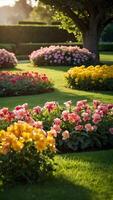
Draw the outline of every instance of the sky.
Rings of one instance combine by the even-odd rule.
[[[13,6],[15,2],[15,0],[0,0],[0,6],[4,6],[8,5]],[[35,1],[36,0],[32,0],[33,4]]]

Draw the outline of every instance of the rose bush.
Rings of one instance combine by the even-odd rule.
[[[26,122],[18,121],[9,126],[6,131],[1,129],[0,134],[0,181],[5,185],[10,183],[14,184],[19,182],[24,183],[30,182],[28,183],[36,182],[45,177],[47,177],[51,175],[54,168],[53,161],[53,157],[56,150],[55,147],[55,140],[52,135],[50,131],[48,133],[41,129],[35,128],[27,123]]]
[[[50,132],[55,137],[56,141],[56,148],[62,152],[78,151],[90,149],[98,149],[109,148],[113,147],[113,104],[106,104],[94,99],[92,107],[88,104],[87,100],[81,100],[76,103],[76,105],[72,105],[72,101],[65,102],[63,107],[59,107],[61,106],[56,102],[46,102],[43,107],[37,106],[32,109],[29,109],[27,103],[20,106],[15,107],[13,111],[9,111],[8,107],[0,110],[0,128],[3,129],[3,123],[4,125],[4,129],[6,129],[8,125],[16,121],[20,120],[26,122],[34,127],[38,128],[43,129]]]
[[[53,89],[53,85],[51,81],[50,81],[46,75],[47,74],[40,74],[37,72],[24,72],[20,73],[5,72],[1,72],[0,75],[0,96],[13,96],[24,95],[33,94],[37,94],[45,92],[48,92],[52,90]]]
[[[3,69],[8,68],[14,68],[17,64],[17,60],[15,54],[8,51],[4,49],[0,49],[0,68],[5,68]]]
[[[68,71],[65,75],[69,87],[84,90],[92,90],[90,91],[96,90],[100,90],[113,91],[113,66],[101,65],[103,66],[98,65],[96,66],[90,66],[86,68],[85,66],[77,67],[72,68],[68,70]]]
[[[95,58],[94,54],[93,54],[86,49],[84,48],[82,49],[76,46],[77,47],[68,46],[70,47],[64,46],[49,46],[51,47],[42,48],[36,51],[33,51],[29,57],[31,62],[35,65],[51,65],[62,66],[60,65],[66,66],[77,65],[79,66],[83,64],[86,65],[92,64],[93,63]]]

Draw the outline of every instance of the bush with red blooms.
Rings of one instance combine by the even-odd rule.
[[[51,81],[50,81],[46,75],[47,74],[40,74],[37,72],[24,72],[20,73],[5,72],[1,72],[0,75],[0,95],[1,97],[6,96],[15,96],[24,95],[37,94],[52,91],[53,89],[53,85]]]

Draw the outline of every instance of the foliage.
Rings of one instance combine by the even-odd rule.
[[[101,36],[101,41],[106,42],[113,42],[113,23],[110,23],[110,24],[106,26]]]
[[[0,96],[17,96],[22,95],[35,94],[39,93],[48,92],[52,90],[53,86],[53,85],[50,81],[46,75],[47,74],[40,74],[36,72],[27,72],[19,73],[5,72],[1,72],[0,75]]]
[[[56,11],[53,16],[53,19],[59,22],[60,24],[60,28],[61,28],[68,31],[69,33],[73,33],[75,37],[75,41],[76,39],[79,43],[80,42],[82,41],[82,37],[81,33],[76,25],[77,24],[74,24],[73,20],[65,15],[61,12]]]
[[[0,31],[1,37],[0,39],[1,43],[14,44],[16,44],[18,49],[19,49],[19,43],[21,46],[21,43],[30,43],[28,44],[37,43],[54,43],[61,42],[74,41],[75,39],[73,35],[74,34],[71,34],[67,33],[67,31],[59,29],[59,26],[57,25],[7,25],[9,26],[0,25]],[[8,32],[10,34],[5,34]],[[20,36],[21,34],[21,38]],[[37,36],[38,34],[38,38]]]
[[[52,20],[53,11],[50,6],[46,5],[41,2],[39,2],[37,7],[35,6],[31,12],[29,16],[29,20],[38,21],[42,22],[40,21],[42,21],[46,23],[51,24]]]
[[[66,66],[75,65],[79,65],[83,64],[86,65],[90,64],[94,62],[94,58],[95,58],[94,54],[93,54],[86,49],[82,49],[76,46],[75,47],[69,46],[70,47],[64,46],[52,46],[48,47],[42,48],[36,51],[33,51],[30,56],[30,61],[33,62],[34,65],[53,65],[60,66],[62,65]]]
[[[71,68],[65,75],[65,76],[67,80],[68,84],[69,87],[74,88],[86,90],[101,90],[112,91],[113,89],[113,66],[101,65],[103,66],[98,65],[96,66],[90,66],[86,68],[85,66]]]
[[[104,0],[78,0],[55,0],[57,1],[49,0],[40,0],[41,2],[46,3],[46,4],[51,6],[55,9],[56,9],[58,13],[61,13],[63,21],[62,19],[62,21],[63,27],[67,29],[68,30],[70,30],[70,27],[73,31],[73,24],[78,28],[81,33],[83,42],[83,47],[86,48],[93,53],[95,53],[95,63],[99,63],[99,55],[98,46],[102,31],[103,31],[107,24],[108,25],[113,19],[113,1],[109,0],[108,1]],[[69,22],[71,19],[71,23],[68,23],[68,25],[66,25],[66,18],[68,18]]]
[[[113,104],[104,104],[97,100],[93,100],[93,107],[89,106],[87,100],[81,100],[76,103],[76,105],[72,105],[72,102],[70,101],[64,103],[64,107],[60,107],[57,102],[46,102],[43,107],[37,106],[30,110],[27,104],[24,104],[20,106],[15,107],[13,111],[10,112],[8,109],[4,108],[0,110],[0,120],[12,124],[14,120],[19,121],[23,121],[30,124],[32,126],[39,129],[43,129],[47,131],[51,136],[51,134],[55,137],[56,141],[56,146],[59,151],[63,152],[78,151],[82,151],[88,149],[98,149],[109,148],[113,147]]]
[[[17,60],[14,54],[15,53],[12,53],[4,49],[0,49],[0,68],[5,68],[3,69],[8,68],[14,68],[17,64]]]
[[[38,181],[43,178],[48,176],[52,173],[53,169],[53,156],[55,152],[55,141],[53,137],[50,133],[48,134],[44,131],[40,129],[35,128],[28,124],[24,122],[19,122],[13,124],[7,128],[7,131],[1,130],[0,133],[0,180],[5,184],[13,183],[14,184],[18,182],[28,182],[30,183]]]

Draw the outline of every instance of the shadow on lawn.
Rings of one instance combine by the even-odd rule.
[[[62,71],[67,72],[71,67],[72,66],[38,66],[37,69],[39,67],[41,70],[41,68],[45,69],[49,69],[57,71]]]
[[[43,106],[47,101],[57,101],[62,106],[64,103],[65,102],[69,100],[72,100],[73,106],[75,105],[77,101],[87,99],[89,103],[92,103],[93,99],[97,98],[98,99],[103,100],[97,97],[99,96],[96,97],[94,92],[93,94],[93,92],[89,94],[87,92],[83,91],[83,93],[78,90],[74,94],[72,89],[69,90],[71,91],[67,91],[65,88],[65,91],[62,91],[55,88],[55,90],[54,91],[50,93],[46,93],[35,95],[22,96],[10,97],[1,97],[0,100],[0,107],[7,107],[8,103],[10,106],[10,108],[15,108],[13,107],[19,104],[21,104],[20,105],[26,102],[28,103],[31,108],[37,105]],[[113,93],[110,93],[112,97]]]
[[[68,153],[61,156],[63,157],[67,160],[70,159],[68,160],[76,161],[89,162],[91,166],[92,165],[95,165],[95,167],[98,167],[103,169],[105,166],[107,170],[107,167],[109,171],[109,167],[112,167],[113,165],[113,149],[109,149],[111,150],[107,150],[93,151],[87,152],[75,153],[77,154],[73,153],[69,153],[68,155]]]
[[[65,179],[61,176],[57,177],[59,178],[54,178],[54,177],[45,182],[33,185],[26,185],[16,186],[13,188],[6,189],[5,191],[1,192],[0,196],[0,200],[75,200],[73,199],[80,200],[91,200],[91,197],[93,194],[90,190],[82,186],[74,184],[69,181]]]
[[[4,69],[6,68],[2,68],[1,67],[0,72],[5,71],[11,72],[9,71],[14,72],[22,71],[23,70],[17,67],[14,68],[8,68]]]

